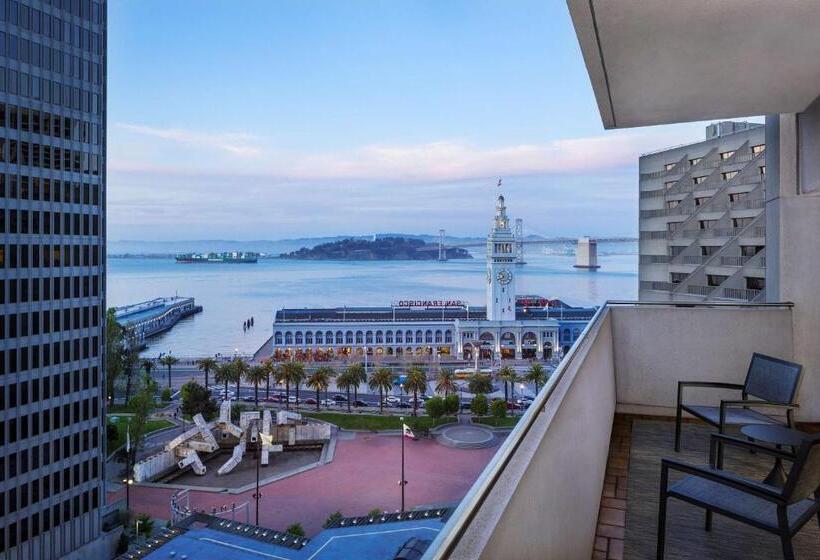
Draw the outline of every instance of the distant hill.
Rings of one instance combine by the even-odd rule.
[[[373,240],[350,238],[317,245],[311,248],[304,247],[292,252],[280,254],[280,258],[304,260],[432,260],[438,259],[438,248],[434,245],[429,245],[422,240],[402,237],[386,237]],[[459,248],[447,248],[447,259],[468,259],[473,258],[467,250]]]

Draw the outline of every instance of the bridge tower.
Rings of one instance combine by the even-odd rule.
[[[515,221],[515,228],[514,232],[515,242],[515,264],[525,264],[524,258],[523,243],[524,239],[523,232],[523,219],[518,217]]]
[[[445,233],[445,229],[440,229],[439,232],[438,255],[438,261],[447,261],[447,256],[446,249],[444,243]]]

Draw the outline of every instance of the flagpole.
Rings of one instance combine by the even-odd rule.
[[[405,483],[406,485],[405,476],[405,443],[404,418],[400,416],[400,422],[402,423],[401,436],[401,478],[400,482],[401,492],[401,512],[404,512],[405,508]]]
[[[126,450],[126,474],[125,481],[126,489],[126,512],[130,512],[130,487],[131,479],[130,456],[130,419],[127,425]]]

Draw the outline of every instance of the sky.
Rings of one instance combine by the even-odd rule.
[[[489,227],[499,177],[511,217],[523,217],[525,232],[551,236],[637,234],[637,157],[643,152],[704,138],[703,123],[604,132],[565,2],[558,0],[342,0],[338,1],[282,0],[108,0],[108,234],[110,240],[265,239],[400,232],[420,234],[484,235]]]

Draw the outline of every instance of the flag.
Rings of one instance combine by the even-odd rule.
[[[126,452],[130,452],[130,425],[131,424],[127,425],[126,442]]]
[[[410,427],[403,423],[402,425],[403,429],[403,436],[408,437],[412,439],[416,439],[415,435],[412,431]]]

